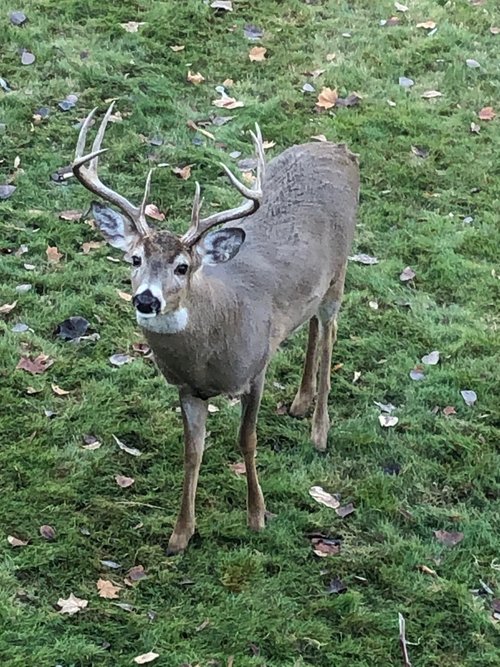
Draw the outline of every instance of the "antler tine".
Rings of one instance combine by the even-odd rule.
[[[136,221],[136,225],[140,233],[144,235],[148,234],[150,230],[146,220],[146,210],[147,202],[149,195],[151,182],[154,169],[152,167],[148,173],[145,186],[144,193],[140,208],[138,217]]]
[[[98,110],[96,106],[87,116],[82,124],[79,134],[75,151],[75,160],[82,157],[85,150],[86,139],[87,135],[88,129],[95,113]]]
[[[196,180],[195,187],[195,194],[193,200],[190,226],[187,232],[183,235],[181,239],[186,245],[190,245],[196,241],[201,236],[202,232],[199,228],[200,222],[200,213],[203,202],[201,195],[200,183]]]
[[[95,153],[100,150],[102,142],[109,119],[112,113],[115,102],[116,101],[112,101],[108,108],[104,117],[100,125],[92,146],[92,153]],[[96,155],[91,161],[89,165],[89,169],[94,172],[97,172],[98,160],[98,155]]]

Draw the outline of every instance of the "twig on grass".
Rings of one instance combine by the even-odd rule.
[[[399,640],[403,657],[403,667],[412,667],[409,657],[407,647],[407,643],[405,633],[405,620],[402,614],[399,612]]]
[[[135,501],[116,501],[115,505],[116,504],[131,506],[141,506],[156,509],[165,510],[162,507],[146,503],[139,502]]]

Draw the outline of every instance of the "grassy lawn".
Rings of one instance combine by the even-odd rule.
[[[412,667],[491,667],[500,665],[499,624],[492,611],[500,594],[499,315],[500,119],[480,120],[480,109],[492,106],[500,116],[499,46],[500,15],[495,0],[408,0],[409,11],[396,11],[391,1],[233,0],[234,12],[217,11],[201,0],[169,1],[25,0],[21,6],[29,20],[22,26],[11,25],[8,13],[21,7],[0,2],[0,78],[0,184],[14,184],[17,190],[0,204],[0,305],[18,303],[0,316],[0,659],[8,667],[132,666],[134,657],[154,650],[160,657],[151,664],[168,667],[384,667],[404,664],[398,640],[398,612],[404,617]],[[222,160],[238,172],[234,150],[251,157],[248,131],[257,120],[271,146],[269,157],[316,134],[346,143],[359,154],[363,187],[355,251],[379,258],[376,265],[351,262],[334,361],[330,410],[333,425],[327,455],[316,454],[309,441],[309,420],[294,420],[276,407],[290,404],[300,377],[305,338],[302,330],[282,348],[270,369],[260,417],[258,467],[269,510],[276,515],[262,534],[249,534],[245,524],[245,480],[228,467],[241,459],[234,444],[240,408],[223,398],[215,399],[198,497],[198,533],[185,555],[166,559],[165,548],[178,509],[182,476],[182,430],[175,392],[133,346],[142,340],[131,307],[116,291],[128,291],[128,266],[117,252],[101,246],[84,253],[81,244],[101,239],[84,220],[59,220],[60,211],[85,210],[91,198],[74,179],[58,184],[50,176],[71,161],[80,121],[95,105],[103,112],[112,97],[120,114],[107,131],[102,172],[115,189],[138,201],[150,164],[192,165],[191,179],[181,180],[169,167],[156,171],[151,198],[176,231],[186,228],[196,178],[204,185],[207,212],[238,202],[216,162]],[[56,325],[73,314],[85,317],[101,338],[73,344],[53,336]],[[363,96],[358,105],[318,112],[314,105],[323,86]],[[315,484],[341,496],[341,504],[354,503],[355,512],[344,518],[313,500],[307,491]],[[21,356],[44,354],[55,362],[41,375],[15,370]],[[311,533],[339,539],[341,552],[321,559],[312,552]],[[59,613],[57,601],[72,594],[89,602],[85,609],[72,616]],[[225,79],[228,92],[245,106],[223,111],[212,105]],[[424,367],[424,380],[411,380],[409,372],[432,350],[440,351],[439,364]],[[398,425],[383,429],[375,401],[394,404]],[[115,600],[100,597],[95,583],[102,578],[123,586]],[[463,540],[451,548],[437,539],[433,531],[463,532]],[[125,585],[128,570],[142,564],[148,577]],[[108,360],[114,353],[129,353],[134,362],[116,368]],[[268,49],[263,62],[251,62],[247,53],[257,45]],[[143,453],[136,458],[119,449],[111,434]],[[63,112],[57,104],[69,94],[79,95],[75,107]],[[103,444],[97,449],[84,449],[83,435],[93,435]],[[248,23],[265,31],[253,42],[243,31]],[[186,81],[188,69],[206,77],[198,86]],[[38,531],[46,523],[55,529],[55,539],[45,539]],[[467,406],[460,391],[475,390],[476,404]],[[58,246],[59,262],[48,262],[47,246]],[[21,65],[22,48],[36,55],[33,64]],[[121,489],[115,475],[133,477],[134,485]],[[339,578],[348,590],[329,593],[331,581]],[[215,116],[233,116],[226,124],[202,123]],[[399,280],[405,266],[415,271],[412,281]],[[144,22],[130,33],[120,23]],[[413,87],[399,85],[399,76],[413,79]],[[23,333],[11,331],[20,322],[31,328]],[[9,535],[29,543],[13,548]],[[399,25],[379,25],[395,14]],[[442,95],[427,100],[422,94],[434,90]],[[417,23],[435,21],[436,32]],[[187,126],[196,123],[214,139]],[[52,384],[71,392],[56,396]],[[324,69],[317,79],[304,73]]]

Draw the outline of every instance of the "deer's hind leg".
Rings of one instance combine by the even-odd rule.
[[[301,382],[299,388],[290,408],[289,413],[295,417],[304,417],[311,406],[316,395],[318,366],[318,343],[319,323],[318,319],[315,315],[309,322],[309,330],[305,361]]]
[[[346,266],[332,282],[320,306],[318,313],[319,326],[318,339],[319,374],[317,399],[312,420],[311,440],[318,451],[325,451],[327,444],[327,439],[330,423],[328,412],[328,400],[330,389],[330,384],[332,349],[337,337],[337,318],[343,296]]]

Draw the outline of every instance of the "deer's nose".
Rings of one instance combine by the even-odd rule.
[[[147,290],[135,295],[133,298],[133,304],[138,311],[145,314],[150,314],[154,313],[157,314],[160,310],[161,306],[160,301],[157,297],[156,298],[148,288]]]

